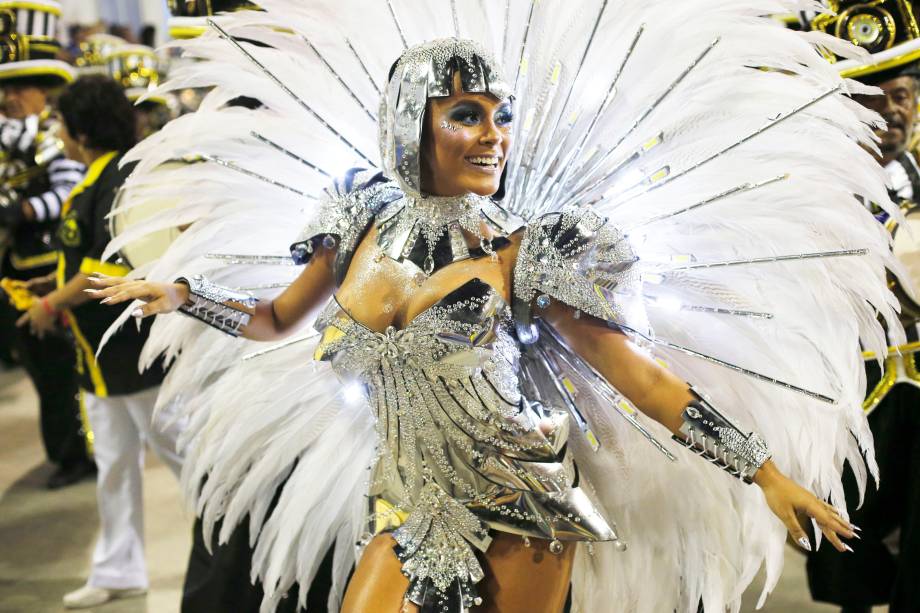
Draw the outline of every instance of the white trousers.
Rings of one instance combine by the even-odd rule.
[[[178,477],[182,460],[176,451],[176,441],[182,425],[174,422],[174,408],[170,407],[161,411],[153,423],[153,412],[158,387],[134,394],[102,398],[85,392],[85,405],[94,437],[94,450],[97,469],[97,502],[100,521],[100,535],[94,549],[89,585],[108,589],[148,588],[148,581],[144,550],[144,533],[142,483],[145,441]]]

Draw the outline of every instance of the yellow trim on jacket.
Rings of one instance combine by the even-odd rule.
[[[101,371],[96,360],[95,352],[83,334],[79,327],[73,314],[69,308],[64,310],[68,318],[69,324],[77,345],[77,371],[82,375],[84,363],[89,370],[90,378],[94,387],[93,393],[97,396],[103,398],[108,396],[107,386]]]
[[[125,276],[131,271],[130,267],[120,264],[104,262],[97,259],[87,257],[82,260],[79,272],[88,275],[99,273],[108,276]]]
[[[109,151],[92,162],[89,166],[83,179],[78,183],[74,187],[63,204],[61,214],[62,216],[68,212],[72,206],[73,198],[83,192],[88,187],[95,183],[108,164],[118,153],[117,151]]]
[[[37,255],[24,257],[19,257],[14,253],[10,253],[10,262],[13,267],[18,270],[27,270],[52,265],[58,261],[58,252],[51,252]]]
[[[83,334],[71,310],[65,309],[66,314],[77,345],[77,371],[82,374],[84,363],[89,370],[90,378],[95,388],[93,393],[99,397],[108,397],[107,386],[95,357],[95,352]],[[62,206],[62,217],[70,211],[74,197],[80,194],[97,181],[102,172],[117,154],[117,151],[111,151],[104,154],[91,163],[83,179],[72,190]],[[66,262],[64,252],[59,252],[57,275],[57,287],[61,289],[66,283]],[[129,269],[116,265],[105,264],[112,270],[119,268],[124,270],[121,275],[114,276],[123,276]],[[84,272],[84,265],[88,265],[86,261],[102,263],[85,257],[81,264],[80,272]]]

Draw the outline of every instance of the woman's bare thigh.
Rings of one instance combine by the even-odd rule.
[[[532,538],[530,547],[525,547],[521,537],[493,531],[493,540],[486,554],[478,555],[486,577],[477,586],[484,604],[473,609],[474,613],[560,613],[563,609],[569,585],[576,543],[566,543],[564,551],[559,556],[548,552],[549,541]],[[401,574],[401,565],[393,550],[394,540],[389,533],[376,536],[367,547],[346,590],[342,613],[418,613],[418,607],[403,602],[408,580]]]

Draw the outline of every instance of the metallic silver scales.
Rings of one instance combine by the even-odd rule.
[[[539,412],[519,391],[518,346],[513,336],[510,309],[495,289],[478,279],[472,279],[417,316],[403,329],[372,330],[353,319],[337,302],[332,301],[315,325],[324,334],[315,357],[329,361],[343,377],[363,380],[377,420],[378,453],[368,492],[410,515],[394,535],[398,545],[397,552],[411,581],[408,596],[418,604],[450,605],[435,599],[460,595],[461,602],[450,603],[466,608],[476,603],[475,585],[483,576],[473,548],[485,551],[489,543],[488,529],[548,539],[587,541],[617,540],[617,536],[580,487],[572,487],[577,474],[572,461],[563,451],[569,430],[568,414],[556,411]],[[552,432],[546,436],[540,429],[540,419],[551,419]]]

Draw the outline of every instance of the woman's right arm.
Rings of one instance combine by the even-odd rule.
[[[250,320],[239,329],[241,335],[252,340],[271,341],[285,337],[326,303],[334,288],[333,265],[335,250],[319,247],[299,276],[274,300],[257,302],[254,307],[234,303],[233,308],[248,313]],[[91,281],[97,288],[88,291],[96,298],[109,305],[114,305],[136,299],[146,303],[133,313],[138,317],[170,313],[189,303],[191,297],[189,286],[184,283],[160,283],[143,280],[133,280],[116,277],[91,277]]]

